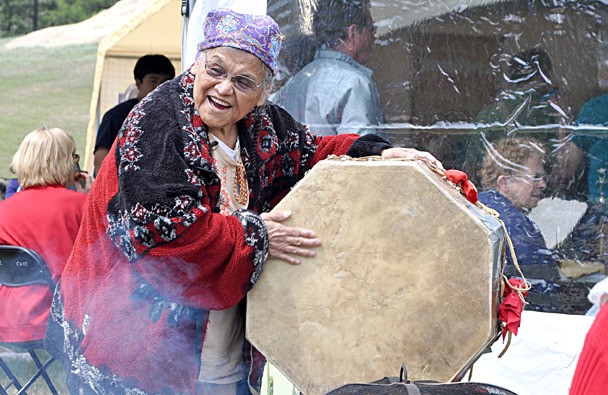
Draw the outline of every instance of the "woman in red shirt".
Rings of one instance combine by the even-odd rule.
[[[71,134],[60,129],[43,127],[30,132],[23,140],[13,158],[11,167],[17,174],[22,190],[9,198],[0,202],[0,244],[26,247],[39,253],[46,263],[55,283],[59,280],[65,264],[69,256],[80,225],[88,190],[91,186],[92,178],[84,173],[76,175],[87,181],[84,189],[75,179],[75,165],[79,158],[76,152],[76,144]],[[44,338],[52,298],[52,294],[48,286],[36,284],[22,287],[9,287],[0,285],[0,342],[12,343],[39,340]],[[68,189],[74,184],[78,192]]]

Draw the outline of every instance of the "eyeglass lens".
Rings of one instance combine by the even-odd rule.
[[[256,84],[256,82],[250,78],[240,75],[232,76],[230,78],[235,88],[244,93],[249,93],[257,89],[262,84]],[[209,61],[205,63],[205,68],[208,75],[214,78],[219,79],[226,79],[229,75],[223,67],[217,63]]]

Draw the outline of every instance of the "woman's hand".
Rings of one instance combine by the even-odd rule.
[[[408,159],[418,159],[425,160],[429,162],[440,169],[444,169],[442,163],[429,153],[424,151],[421,151],[411,148],[395,147],[397,148],[392,148],[386,149],[382,151],[382,158],[385,159],[397,158]]]
[[[311,257],[317,255],[313,248],[321,245],[321,241],[317,238],[315,233],[311,230],[286,226],[280,223],[291,216],[291,211],[282,211],[274,213],[263,213],[261,216],[265,223],[268,231],[269,245],[269,258],[274,258],[282,260],[294,265],[300,264],[301,260],[296,256]]]

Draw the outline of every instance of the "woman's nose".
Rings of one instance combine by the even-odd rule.
[[[233,88],[233,86],[232,82],[230,78],[225,78],[215,86],[217,90],[220,94],[225,95],[229,94]]]

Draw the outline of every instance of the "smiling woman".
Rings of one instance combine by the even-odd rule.
[[[272,73],[256,56],[244,51],[228,47],[219,47],[208,51],[198,59],[193,68],[193,74],[199,77],[195,79],[194,97],[196,108],[208,127],[210,132],[233,149],[237,139],[237,121],[242,120],[254,107],[263,105],[268,95],[266,89],[257,89],[264,85],[266,73]]]
[[[136,105],[123,125],[111,153],[115,160],[104,162],[89,198],[79,235],[54,298],[47,336],[47,349],[66,366],[70,391],[92,393],[212,393],[247,394],[259,387],[264,359],[245,339],[242,304],[245,294],[257,281],[269,256],[296,265],[305,257],[313,256],[321,243],[313,230],[282,225],[289,212],[267,213],[317,162],[332,154],[341,155],[422,158],[441,166],[430,154],[410,149],[394,149],[382,138],[372,134],[362,137],[355,134],[321,137],[310,132],[306,126],[295,121],[285,110],[266,101],[270,77],[276,73],[281,34],[275,21],[268,16],[246,15],[225,9],[210,11],[204,24],[205,40],[198,45],[200,54],[194,65],[176,78],[161,85]]]

